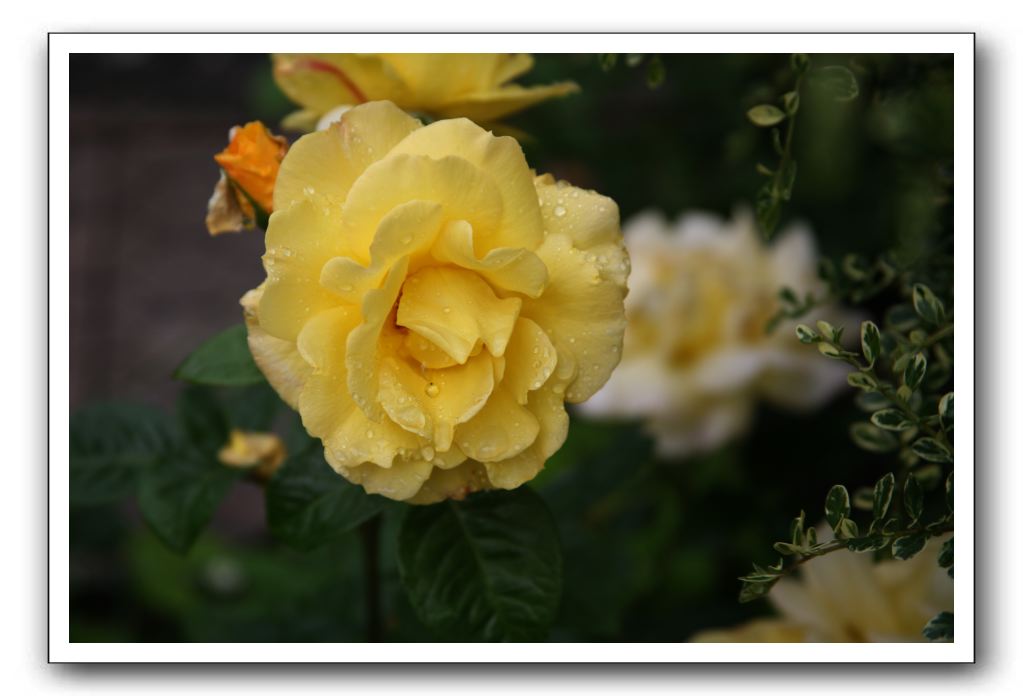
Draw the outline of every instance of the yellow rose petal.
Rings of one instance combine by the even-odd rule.
[[[435,468],[428,479],[424,482],[417,493],[406,501],[412,504],[430,504],[448,499],[461,500],[471,494],[481,490],[487,490],[493,487],[489,481],[484,465],[472,460],[467,460],[452,468]]]
[[[542,101],[571,94],[579,91],[579,86],[572,82],[563,82],[544,86],[526,87],[515,85],[508,85],[500,88],[474,94],[445,104],[437,112],[446,117],[463,116],[478,122],[489,122],[497,120],[507,115],[527,108]]]
[[[346,344],[346,362],[348,390],[360,409],[371,419],[377,421],[386,418],[377,399],[379,358],[379,344],[383,327],[391,313],[406,276],[408,265],[408,257],[403,257],[389,271],[382,287],[368,292],[363,300],[362,311],[364,322],[349,334]]]
[[[475,274],[461,269],[429,266],[408,278],[398,307],[397,323],[412,330],[431,341],[459,363],[464,364],[480,340],[495,357],[502,355],[512,332],[522,301],[517,298],[498,299],[488,285]]]
[[[455,426],[469,420],[481,410],[495,387],[492,359],[487,353],[481,353],[461,365],[438,370],[415,370],[407,362],[391,358],[385,359],[381,365],[379,399],[388,415],[393,421],[409,431],[433,440],[436,452],[444,452],[451,448]]]
[[[463,158],[450,156],[436,159],[420,155],[393,154],[367,168],[350,190],[342,210],[342,233],[351,248],[350,255],[363,263],[369,262],[370,246],[383,219],[393,208],[413,200],[437,202],[443,206],[445,219],[461,219],[469,221],[475,229],[493,230],[499,227],[504,212],[501,192],[490,177]]]
[[[267,380],[287,404],[293,408],[297,408],[302,387],[312,370],[299,353],[295,343],[277,338],[267,333],[260,324],[258,309],[263,290],[263,285],[246,293],[241,300],[248,333],[248,346],[255,362]]]
[[[508,391],[498,385],[493,392],[483,409],[472,419],[456,428],[455,440],[461,450],[470,457],[482,462],[495,462],[513,457],[523,451],[534,442],[539,432],[539,424],[535,416],[526,408],[520,405]]]
[[[544,331],[535,322],[521,316],[517,322],[506,351],[507,363],[502,385],[515,397],[519,404],[526,404],[529,392],[540,388],[547,380],[553,372],[557,361],[557,352]]]
[[[463,219],[447,223],[433,250],[433,256],[439,261],[450,263],[476,272],[490,283],[504,290],[520,293],[530,297],[539,297],[546,285],[548,276],[546,267],[536,254],[524,248],[493,248],[481,259],[476,257],[473,227]]]
[[[575,247],[584,250],[601,244],[617,243],[621,242],[619,208],[613,200],[594,191],[581,189],[570,185],[563,181],[556,181],[550,174],[534,178],[535,191],[541,203],[545,228],[548,233],[565,234],[571,238]]]
[[[339,469],[340,473],[353,483],[363,486],[368,493],[377,494],[397,500],[404,500],[414,495],[420,490],[434,468],[432,463],[423,459],[400,459],[394,461],[393,466],[383,468],[370,463]]]
[[[563,395],[553,386],[548,384],[535,391],[530,392],[527,408],[535,417],[539,425],[539,430],[533,444],[522,452],[510,458],[485,464],[488,477],[494,487],[508,489],[513,489],[532,479],[542,470],[547,459],[561,447],[567,436],[569,425],[569,419],[563,404]]]
[[[297,347],[300,354],[311,367],[318,371],[342,374],[345,367],[345,346],[348,336],[361,320],[361,315],[358,309],[350,306],[339,306],[324,311],[314,317],[305,324],[297,339]]]
[[[512,54],[499,54],[494,76],[494,81],[499,84],[506,82],[532,69],[534,62],[533,57],[527,53],[516,53]]]
[[[408,331],[405,335],[403,348],[411,357],[425,368],[430,369],[438,369],[450,367],[457,365],[457,361],[441,349],[436,346],[433,342],[414,332]]]
[[[299,200],[311,200],[322,207],[339,206],[344,202],[352,185],[368,166],[382,158],[407,135],[420,127],[419,122],[389,102],[373,102],[349,109],[339,121],[326,130],[306,135],[293,144],[280,169],[275,186],[273,200],[275,210],[282,210]]]
[[[577,372],[564,397],[571,402],[584,401],[605,383],[620,359],[623,336],[626,324],[622,307],[626,291],[623,285],[601,276],[598,259],[589,252],[580,252],[566,235],[552,233],[537,252],[547,266],[550,278],[548,286],[541,298],[524,300],[522,315],[533,320],[546,332],[565,359],[565,366]],[[573,361],[578,368],[571,368]]]
[[[439,203],[415,200],[398,206],[388,213],[380,223],[370,248],[371,262],[369,266],[364,266],[350,258],[341,256],[330,259],[323,267],[320,277],[321,284],[335,293],[346,302],[359,303],[367,291],[379,285],[380,280],[398,257],[409,255],[413,259],[424,255],[430,249],[440,230],[443,209]]]
[[[385,418],[378,422],[368,419],[346,392],[344,374],[315,373],[306,381],[299,403],[303,424],[309,434],[322,440],[327,461],[337,470],[370,462],[376,467],[390,467],[396,458],[420,448],[423,440]]]
[[[358,104],[382,98],[394,99],[403,88],[401,82],[390,67],[378,56],[354,54],[273,54],[274,78],[286,95],[294,101],[320,114],[339,104]]]
[[[486,175],[498,189],[503,203],[503,214],[499,227],[493,228],[476,226],[475,248],[477,253],[484,254],[494,248],[507,247],[535,249],[544,236],[536,190],[521,147],[512,137],[497,137],[466,119],[452,119],[433,123],[408,136],[393,148],[394,154],[424,155],[436,159],[453,156],[464,159]]]

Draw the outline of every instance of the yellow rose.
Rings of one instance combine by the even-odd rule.
[[[568,423],[564,402],[583,402],[605,382],[618,361],[625,324],[623,303],[629,262],[621,241],[616,203],[602,195],[532,174],[515,139],[495,136],[465,119],[439,121],[425,127],[390,102],[372,102],[351,109],[329,129],[304,136],[292,146],[280,169],[266,242],[266,282],[243,298],[253,358],[283,399],[298,410],[309,433],[323,441],[327,461],[339,473],[373,493],[423,504],[490,488],[512,489],[533,478],[566,438]]]
[[[491,122],[545,100],[577,91],[578,87],[570,81],[532,88],[506,83],[533,68],[533,58],[528,54],[274,54],[273,59],[275,80],[287,96],[303,108],[285,119],[284,126],[301,130],[312,130],[320,118],[337,108],[377,100],[389,100],[406,110],[425,113],[439,118],[466,117],[481,123]]]
[[[735,628],[703,631],[692,638],[698,642],[926,642],[921,632],[929,620],[941,611],[953,611],[953,583],[946,570],[937,565],[937,555],[946,537],[930,539],[924,550],[909,560],[888,560],[875,563],[870,554],[839,551],[811,560],[800,568],[801,578],[784,578],[774,586],[767,598],[781,616],[770,619],[760,619]],[[817,534],[822,541],[831,538],[830,531],[820,527]]]
[[[235,429],[230,432],[229,441],[218,453],[218,460],[225,466],[241,469],[251,469],[257,478],[266,480],[278,469],[287,457],[287,453],[284,443],[277,435],[267,432],[248,432]]]
[[[765,245],[749,214],[740,214],[729,222],[708,214],[690,213],[671,226],[659,213],[644,213],[625,225],[625,239],[633,264],[630,293],[626,306],[628,321],[622,363],[608,383],[582,410],[593,417],[644,418],[661,454],[676,457],[709,450],[740,434],[748,426],[759,398],[792,409],[806,409],[820,404],[846,385],[847,367],[807,349],[794,335],[794,322],[784,322],[769,335],[764,328],[779,307],[778,291],[788,285],[799,295],[823,290],[816,274],[817,257],[812,234],[803,226],[786,229],[771,246]],[[820,307],[813,318],[828,318],[840,326],[856,318],[839,314],[835,307]]]

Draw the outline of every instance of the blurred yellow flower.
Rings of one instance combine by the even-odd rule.
[[[261,122],[251,122],[242,127],[234,126],[229,133],[229,145],[213,158],[221,168],[221,175],[209,203],[206,221],[209,234],[215,235],[225,232],[235,232],[251,226],[256,216],[254,205],[259,207],[263,214],[268,215],[273,211],[273,192],[280,164],[288,148],[286,138],[272,135]]]
[[[273,59],[275,79],[285,94],[303,108],[284,119],[285,127],[308,131],[313,130],[324,115],[338,108],[378,100],[388,100],[408,111],[424,113],[436,118],[466,117],[481,123],[489,123],[548,99],[565,95],[579,90],[575,83],[565,82],[542,86],[525,87],[508,82],[532,69],[534,59],[528,54],[274,54]]]
[[[337,124],[296,141],[281,166],[266,242],[266,282],[243,298],[251,351],[264,374],[286,402],[299,410],[308,433],[322,440],[332,468],[370,492],[422,504],[489,488],[514,488],[533,478],[564,441],[569,423],[563,401],[583,402],[605,382],[618,361],[625,324],[623,303],[628,264],[620,233],[617,206],[611,199],[532,173],[516,140],[492,135],[466,119],[438,121],[425,127],[390,102],[371,102],[348,110]]]
[[[925,550],[907,561],[887,560],[875,564],[870,554],[839,551],[809,561],[800,568],[801,578],[783,578],[771,591],[767,598],[779,614],[778,618],[756,620],[736,628],[704,631],[694,636],[693,642],[925,642],[922,631],[927,622],[941,611],[953,611],[953,583],[946,570],[937,565],[937,556],[944,538],[930,539]],[[819,529],[821,540],[830,538]]]
[[[793,333],[794,323],[783,323],[769,336],[764,328],[778,307],[778,291],[786,285],[800,294],[821,289],[816,274],[816,252],[810,230],[800,227],[790,228],[769,248],[761,240],[750,215],[741,213],[729,223],[709,214],[690,213],[671,226],[661,215],[650,212],[639,215],[625,225],[625,240],[634,266],[626,308],[628,320],[622,363],[604,388],[581,408],[585,414],[599,418],[642,418],[656,441],[660,455],[679,456],[712,449],[741,433],[748,425],[758,398],[765,398],[781,406],[799,409],[820,404],[845,384],[846,368],[799,343]],[[813,315],[842,323],[833,308],[824,307]]]
[[[266,480],[279,468],[286,458],[287,454],[283,441],[276,434],[265,432],[249,432],[235,429],[230,432],[229,441],[218,453],[219,462],[226,466],[243,469],[252,469],[258,478]]]

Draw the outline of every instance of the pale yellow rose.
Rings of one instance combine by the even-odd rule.
[[[273,59],[275,80],[285,94],[303,108],[285,118],[284,126],[303,130],[312,130],[325,114],[338,117],[337,109],[377,100],[389,100],[406,110],[426,114],[436,118],[466,117],[481,123],[489,123],[542,101],[571,93],[579,89],[574,83],[564,82],[543,86],[525,87],[509,82],[532,69],[534,59],[528,54],[407,54],[274,54]]]
[[[230,433],[228,442],[218,453],[218,459],[221,464],[232,468],[252,470],[256,477],[264,480],[269,478],[283,463],[287,456],[286,448],[280,437],[271,432],[253,432],[234,429]]]
[[[800,577],[780,579],[767,597],[778,613],[778,618],[760,619],[735,628],[703,631],[692,638],[697,642],[926,642],[921,630],[939,611],[953,611],[953,583],[946,570],[937,565],[937,556],[945,538],[930,539],[924,550],[907,561],[887,560],[875,564],[870,553],[839,551],[809,561],[799,568]],[[819,538],[825,540],[831,537],[820,528]]]
[[[425,127],[390,102],[373,102],[350,109],[329,129],[304,136],[292,146],[280,169],[266,241],[266,282],[243,298],[253,358],[283,399],[298,410],[309,433],[323,441],[327,461],[339,473],[373,493],[421,504],[491,488],[512,489],[533,478],[566,438],[568,423],[564,402],[582,402],[602,386],[618,362],[625,323],[623,302],[629,263],[621,240],[616,203],[602,195],[532,174],[515,139],[495,136],[465,119],[438,121]]]
[[[625,225],[625,239],[633,265],[626,308],[628,322],[622,363],[605,387],[582,407],[583,414],[598,418],[643,418],[662,456],[679,456],[709,450],[744,432],[761,397],[786,408],[801,409],[819,405],[845,384],[846,368],[800,343],[793,334],[794,322],[784,322],[770,335],[764,328],[779,306],[778,292],[784,285],[793,288],[798,295],[822,290],[816,274],[817,257],[811,232],[803,227],[788,228],[770,247],[763,242],[749,214],[738,213],[730,223],[710,214],[690,213],[671,226],[660,214],[645,212]],[[837,326],[850,320],[829,306],[814,311],[814,318],[830,318]]]

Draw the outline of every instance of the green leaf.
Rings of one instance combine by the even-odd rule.
[[[783,95],[783,103],[786,114],[793,117],[798,111],[800,103],[800,96],[798,92],[794,91],[790,91]]]
[[[771,127],[783,121],[786,117],[785,112],[775,106],[768,104],[762,104],[753,107],[747,111],[747,118],[755,125],[761,127]]]
[[[920,384],[926,372],[927,366],[927,361],[925,356],[921,353],[915,353],[905,368],[903,375],[904,384],[910,389],[915,390]]]
[[[928,437],[924,437],[915,441],[912,446],[913,452],[923,459],[934,462],[944,463],[953,462],[952,455],[948,447],[936,439]]]
[[[825,356],[834,359],[843,359],[843,354],[841,348],[830,343],[824,342],[822,341],[817,344],[819,352]]]
[[[944,542],[939,552],[938,563],[940,567],[949,569],[949,575],[952,575],[952,571],[954,563],[954,538],[950,538]]]
[[[797,167],[797,163],[792,159],[787,159],[779,171],[778,179],[778,183],[782,199],[786,201],[790,200],[796,179]]]
[[[777,542],[772,546],[777,552],[783,555],[792,555],[798,553],[802,550],[800,546],[793,544],[782,542]]]
[[[921,551],[925,547],[927,540],[927,535],[924,531],[913,535],[901,537],[894,541],[892,547],[892,553],[893,557],[899,560],[907,560],[911,558]]]
[[[857,537],[859,533],[858,526],[853,519],[847,517],[842,519],[835,530],[837,537],[841,539],[851,539]]]
[[[174,448],[175,435],[172,421],[161,412],[143,405],[122,403],[99,403],[82,409],[71,416],[69,445],[70,453],[70,500],[73,505],[90,505],[116,501],[133,495],[140,472],[156,463]]]
[[[755,212],[758,224],[766,239],[770,239],[776,228],[781,216],[781,205],[780,200],[775,194],[773,182],[767,182],[758,192],[755,207]]]
[[[872,424],[863,422],[856,422],[850,428],[850,435],[854,442],[863,449],[877,453],[887,453],[896,450],[899,445],[898,439],[891,433],[880,429]]]
[[[476,494],[461,502],[449,501],[444,503],[410,508],[399,533],[399,573],[410,600],[421,620],[442,635],[459,640],[531,641],[544,639],[554,618],[560,599],[562,580],[562,562],[557,530],[544,501],[528,487],[513,490]]]
[[[246,328],[244,324],[238,324],[218,334],[204,343],[187,357],[174,373],[175,378],[198,384],[225,386],[240,386],[257,384],[263,381],[264,377],[255,363],[248,348]]]
[[[597,55],[597,60],[602,70],[606,72],[614,68],[617,63],[619,53],[602,53]]]
[[[186,385],[179,397],[176,406],[178,417],[189,443],[196,449],[212,459],[216,459],[216,454],[226,443],[229,437],[230,425],[221,405],[212,389],[197,385]]]
[[[889,472],[879,479],[874,488],[873,503],[873,516],[875,520],[883,519],[888,513],[893,496],[895,484],[895,479],[893,474]]]
[[[871,535],[862,537],[849,539],[847,543],[847,548],[851,551],[860,553],[879,550],[884,548],[889,544],[889,539],[881,535]]]
[[[849,516],[850,512],[850,501],[847,489],[841,485],[835,485],[829,491],[826,497],[825,506],[825,516],[830,526],[837,531],[837,528],[841,520]]]
[[[647,64],[646,71],[646,81],[649,88],[654,89],[660,86],[664,82],[666,75],[665,65],[659,56],[652,56]]]
[[[812,86],[836,101],[844,102],[854,100],[859,95],[859,86],[854,74],[847,67],[835,65],[818,68],[810,73],[809,78]]]
[[[954,494],[953,483],[953,476],[954,472],[950,472],[946,480],[946,503],[950,512],[953,511]]]
[[[876,324],[870,321],[864,321],[861,325],[861,348],[868,367],[873,367],[877,359],[881,354],[881,339],[880,332]]]
[[[879,392],[861,392],[856,395],[855,401],[857,406],[861,409],[867,412],[872,412],[881,408],[891,406],[891,402]]]
[[[871,422],[878,427],[888,431],[899,432],[906,430],[913,427],[913,423],[907,419],[901,410],[893,408],[887,408],[874,412],[871,416]]]
[[[220,502],[241,472],[195,455],[178,455],[145,471],[139,484],[138,503],[143,517],[159,538],[170,548],[179,553],[186,552],[209,522]]]
[[[804,53],[795,53],[790,55],[790,68],[798,75],[803,74],[808,68],[810,64],[810,59],[808,55]]]
[[[916,312],[924,321],[934,325],[940,325],[944,323],[946,315],[944,305],[934,294],[929,287],[922,284],[916,284],[913,288],[912,296],[913,306]]]
[[[934,617],[927,623],[922,632],[925,638],[930,641],[935,642],[950,642],[954,640],[954,616],[952,612],[942,611]]]
[[[743,582],[739,596],[739,603],[745,603],[750,602],[763,597],[768,594],[779,577],[773,575],[770,579],[759,581],[753,581],[747,578],[740,578]]]
[[[331,469],[324,459],[322,451],[318,450],[292,457],[274,474],[266,486],[266,503],[268,526],[276,538],[299,550],[308,551],[349,532],[381,510],[385,503],[380,497],[368,494],[360,487],[352,484]]]
[[[954,403],[953,405],[954,395],[952,391],[943,396],[939,403],[938,410],[941,427],[947,432],[953,430],[953,417]]]
[[[910,473],[906,479],[904,486],[903,499],[904,511],[908,518],[910,526],[916,523],[921,517],[923,510],[923,490],[915,476]]]
[[[804,324],[798,324],[795,331],[797,337],[803,344],[811,344],[820,340],[816,332]]]
[[[850,372],[847,376],[847,381],[850,386],[865,390],[874,390],[878,387],[876,381],[869,375],[862,372]]]

